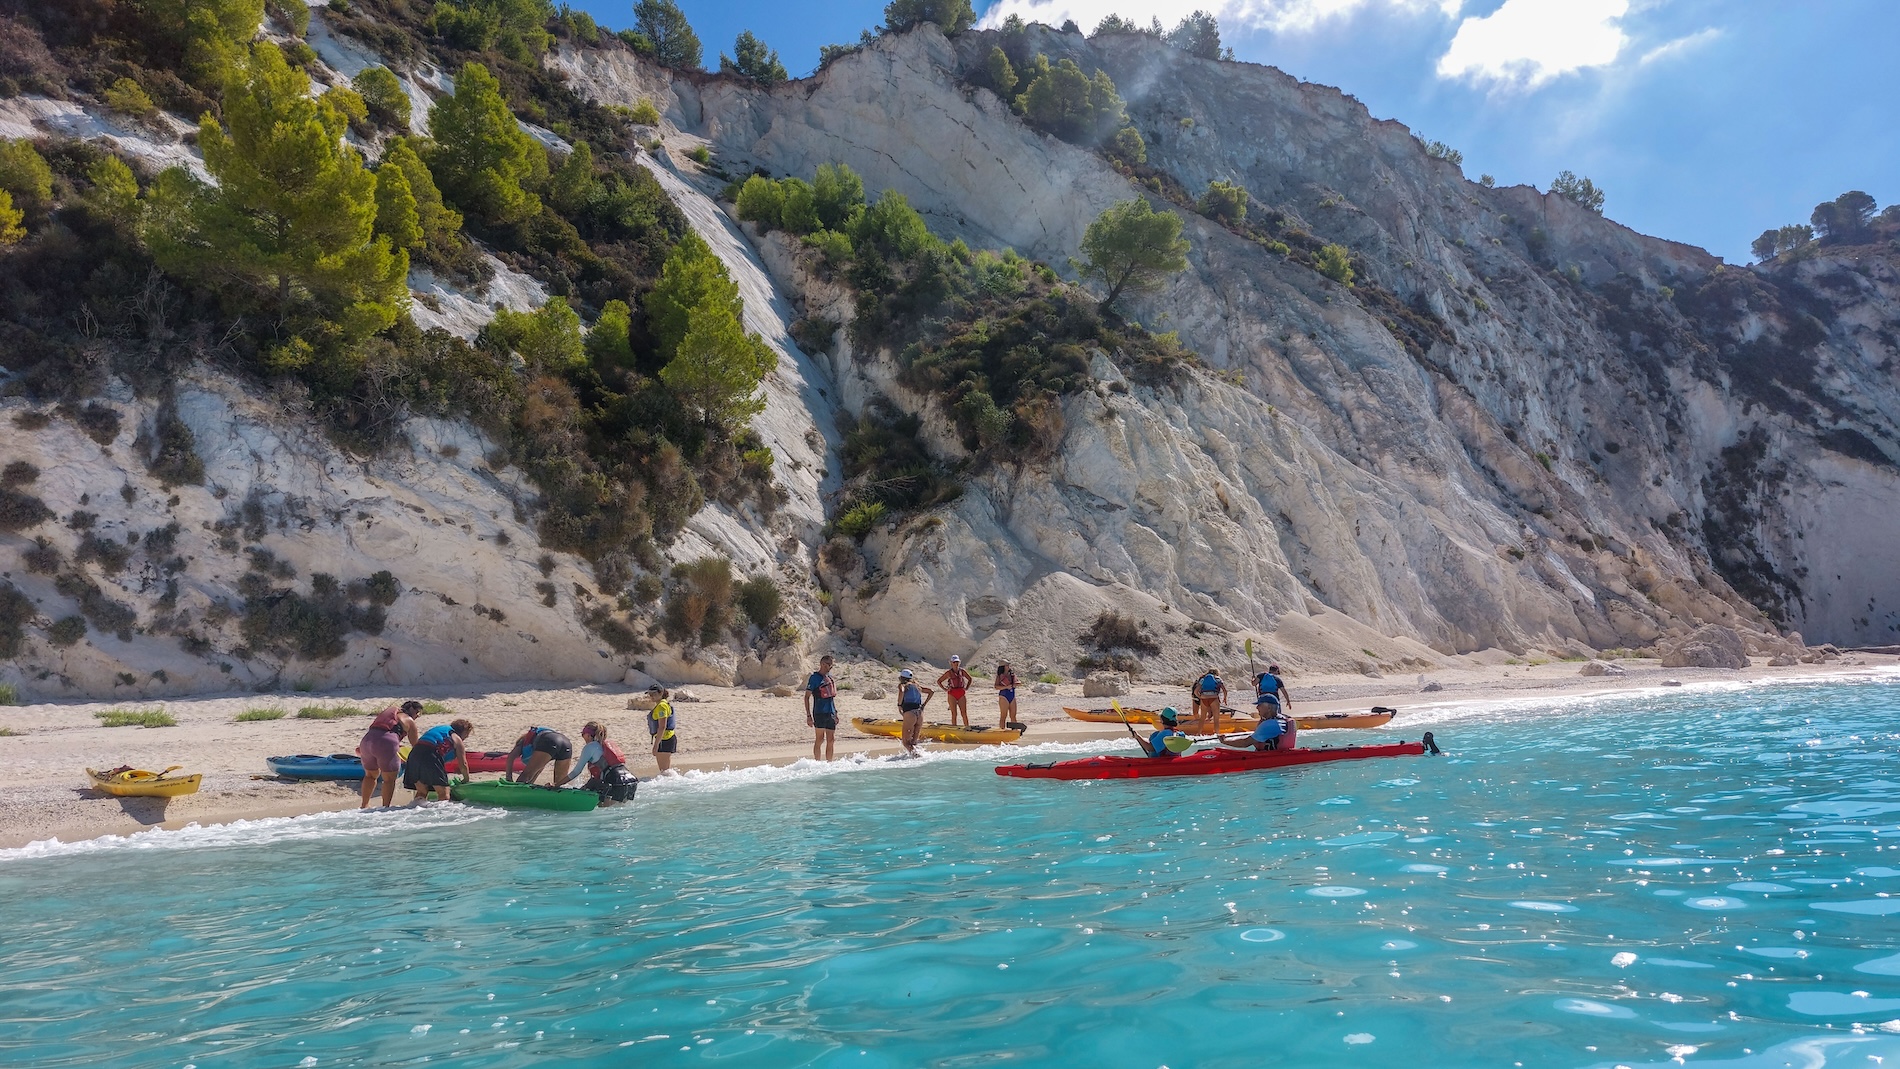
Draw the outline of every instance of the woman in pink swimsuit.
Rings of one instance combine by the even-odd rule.
[[[366,771],[361,786],[361,808],[367,808],[380,780],[382,804],[386,809],[392,805],[402,761],[399,753],[401,744],[406,740],[412,747],[417,744],[418,730],[414,718],[423,712],[423,706],[417,701],[406,701],[399,707],[388,707],[375,717],[356,749]]]

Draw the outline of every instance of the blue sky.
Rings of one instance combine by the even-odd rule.
[[[1463,151],[1468,176],[1491,172],[1501,184],[1530,183],[1544,189],[1562,168],[1589,176],[1608,192],[1605,214],[1640,231],[1703,246],[1736,262],[1746,260],[1749,241],[1764,228],[1805,220],[1815,203],[1849,189],[1867,190],[1882,206],[1900,199],[1900,52],[1900,0],[1198,0],[976,0],[985,25],[1011,12],[1054,25],[1072,17],[1086,32],[1111,10],[1145,22],[1153,14],[1169,25],[1198,6],[1215,12],[1238,59],[1271,64],[1307,80],[1334,85],[1364,102],[1375,117],[1399,119],[1425,138],[1444,140]],[[823,43],[848,43],[882,18],[882,2],[785,3],[680,0],[704,43],[709,68],[741,29],[750,29],[776,48],[793,74],[809,72]],[[631,23],[631,2],[571,1],[612,27]]]

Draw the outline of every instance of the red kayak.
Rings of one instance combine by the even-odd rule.
[[[471,772],[501,772],[505,770],[507,751],[490,751],[482,752],[468,751],[466,755],[468,760],[468,765]],[[459,770],[460,763],[451,757],[449,764],[452,770]]]
[[[1272,769],[1335,761],[1425,754],[1428,747],[1436,754],[1437,748],[1428,732],[1425,741],[1383,745],[1260,751],[1229,749],[1214,749],[1171,758],[1100,756],[1041,764],[1003,765],[995,767],[998,775],[1019,778],[1073,780],[1096,780],[1203,775]]]

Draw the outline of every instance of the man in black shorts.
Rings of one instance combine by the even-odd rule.
[[[804,697],[807,725],[815,730],[813,753],[814,760],[832,761],[834,756],[835,733],[838,723],[835,701],[837,688],[831,673],[834,663],[833,656],[826,655],[821,658],[818,670],[808,677]]]
[[[518,782],[533,784],[540,774],[551,762],[554,766],[551,783],[557,785],[567,780],[573,755],[573,747],[569,738],[562,733],[548,727],[532,727],[521,736],[507,756],[504,767],[504,780],[512,779],[515,762],[519,756],[525,768]]]

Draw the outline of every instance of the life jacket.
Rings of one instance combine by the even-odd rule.
[[[946,682],[947,688],[953,690],[967,690],[972,680],[971,674],[960,668],[953,668],[946,673],[948,678]]]
[[[831,675],[823,673],[813,673],[813,678],[821,680],[815,687],[808,684],[808,688],[816,699],[835,699],[837,692],[837,687],[834,679]]]
[[[1014,689],[1017,684],[1017,678],[1013,670],[1005,670],[997,674],[995,682],[998,689]]]
[[[1279,738],[1285,731],[1285,725],[1279,717],[1267,717],[1251,733],[1251,738],[1258,742],[1265,742]]]
[[[649,714],[648,722],[650,735],[657,735],[662,741],[672,738],[676,733],[676,726],[673,709],[668,701],[660,700]]]
[[[598,738],[594,741],[600,746],[601,758],[593,766],[596,775],[602,774],[608,768],[618,765],[625,765],[625,754],[616,746],[604,738]]]
[[[454,754],[454,733],[449,725],[438,725],[423,733],[419,739],[419,747],[429,749],[445,759]]]
[[[903,685],[901,690],[900,705],[910,708],[918,708],[922,706],[923,702],[921,691],[915,683],[908,683]]]
[[[1222,683],[1219,677],[1210,673],[1201,678],[1197,686],[1199,697],[1212,697],[1217,695],[1221,689]]]
[[[1151,733],[1149,742],[1150,756],[1155,757],[1171,757],[1178,756],[1166,748],[1165,741],[1169,736],[1183,734],[1177,730],[1172,728],[1163,728]]]
[[[1282,685],[1278,677],[1270,673],[1262,673],[1256,680],[1257,704],[1269,701],[1277,703],[1279,699],[1278,694]]]
[[[380,730],[395,734],[402,734],[401,719],[401,712],[399,707],[390,707],[380,712],[370,724],[371,730]]]
[[[524,754],[532,752],[538,735],[544,732],[551,732],[553,729],[542,727],[532,727],[517,740],[516,747]]]

